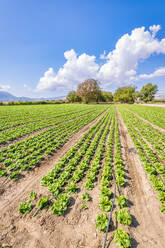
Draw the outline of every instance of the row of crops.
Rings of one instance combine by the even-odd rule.
[[[41,180],[41,190],[48,193],[41,197],[33,190],[25,201],[20,203],[18,210],[20,214],[26,214],[30,213],[34,216],[43,209],[48,209],[53,215],[57,216],[65,215],[70,207],[72,198],[81,198],[81,210],[85,211],[92,206],[93,202],[92,195],[96,188],[99,195],[95,215],[95,223],[93,223],[97,229],[112,238],[117,246],[122,247],[131,247],[131,239],[129,226],[131,226],[133,221],[130,212],[130,204],[125,194],[129,186],[127,172],[125,167],[123,153],[124,149],[121,144],[121,136],[119,123],[117,115],[118,109],[133,141],[145,171],[151,184],[156,192],[160,205],[161,212],[165,213],[165,135],[137,117],[136,113],[155,124],[158,117],[163,124],[162,109],[157,111],[153,108],[146,109],[151,114],[150,119],[144,108],[142,112],[138,111],[141,106],[117,105],[108,107],[104,105],[90,105],[88,106],[64,105],[64,109],[59,105],[55,111],[54,107],[41,106],[47,113],[43,113],[39,108],[38,115],[36,105],[31,119],[30,113],[22,108],[22,117],[20,125],[13,113],[10,118],[7,126],[1,132],[0,140],[1,144],[12,140],[41,129],[41,132],[16,143],[1,148],[0,155],[0,176],[5,180],[12,179],[16,180],[21,178],[21,174],[31,170],[48,160],[50,156],[55,156],[56,151],[61,148],[69,139],[74,134],[97,117],[104,112],[102,116],[54,166]],[[10,111],[1,118],[2,123],[8,115]],[[105,246],[107,236],[105,236],[104,245]],[[15,115],[19,115],[16,110]]]
[[[9,178],[9,179],[13,179],[20,178],[21,174],[21,171],[28,171],[32,169],[40,164],[42,160],[44,160],[49,156],[53,155],[56,151],[66,143],[71,136],[83,127],[88,124],[104,111],[106,107],[101,107],[100,110],[93,111],[93,112],[76,118],[70,121],[61,123],[54,127],[52,127],[38,134],[28,138],[22,141],[20,141],[15,144],[11,144],[7,147],[1,148],[0,157],[0,177],[5,176]]]
[[[125,195],[121,194],[122,190],[126,185],[126,178],[121,149],[120,135],[118,125],[115,107],[111,107],[103,116],[101,119],[96,122],[66,154],[52,169],[49,173],[44,176],[41,181],[41,185],[47,188],[49,193],[41,198],[34,202],[32,195],[36,196],[35,192],[31,192],[30,199],[28,201],[20,203],[19,208],[19,213],[30,213],[35,205],[34,213],[35,215],[37,209],[41,210],[48,207],[52,213],[57,216],[64,215],[70,205],[70,199],[75,197],[75,194],[81,194],[82,202],[81,208],[85,211],[92,203],[92,191],[95,187],[99,187],[99,198],[98,207],[99,211],[96,215],[96,228],[102,232],[106,232],[108,221],[108,214],[112,209],[112,205],[114,208],[113,215],[110,221],[110,226],[108,227],[108,231],[112,232],[112,225],[115,218],[116,222],[116,227],[113,233],[114,241],[119,247],[130,247],[131,239],[124,226],[130,226],[132,221],[129,211],[127,199]],[[116,197],[116,203],[113,205],[113,198]],[[116,181],[116,191],[114,188],[114,181]]]
[[[126,125],[129,133],[131,137],[138,152],[141,161],[144,167],[145,172],[148,174],[148,178],[157,194],[157,197],[161,204],[159,209],[165,214],[165,152],[164,154],[165,148],[165,135],[148,124],[138,118],[133,114],[124,106],[119,106],[119,110]]]
[[[28,123],[35,122],[47,119],[59,117],[59,116],[66,115],[78,112],[92,110],[98,108],[98,106],[94,107],[93,105],[78,105],[77,107],[77,104],[71,105],[67,104],[64,104],[60,105],[49,105],[43,106],[45,105],[19,106],[1,106],[0,111],[0,130],[4,130],[5,129],[14,127],[18,125],[22,125]]]
[[[98,115],[106,109],[105,105],[98,107],[91,106],[87,107],[80,107],[79,111],[78,109],[72,110],[72,106],[71,104],[70,111],[66,112],[65,109],[65,105],[63,111],[62,109],[60,113],[55,111],[54,116],[53,118],[48,118],[36,121],[35,121],[30,116],[31,120],[29,124],[28,121],[26,124],[22,125],[17,125],[16,127],[8,128],[10,129],[5,129],[0,132],[0,145],[17,139],[21,137],[32,133],[36,131],[56,125],[60,124],[60,123],[64,122],[80,117],[84,115],[88,115],[93,112],[95,112],[97,117],[97,115]],[[37,119],[39,116],[38,114]],[[6,122],[6,120],[3,121]],[[12,123],[12,121],[9,122]]]
[[[131,110],[132,111],[153,124],[157,125],[158,127],[165,128],[165,108],[157,107],[152,107],[137,105],[126,105],[127,109]]]

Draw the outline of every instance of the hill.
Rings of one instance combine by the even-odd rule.
[[[52,100],[60,100],[65,98],[65,96],[47,98],[37,98],[21,97],[17,97],[13,95],[10,93],[4,91],[0,91],[0,101],[2,102],[17,101],[37,101]]]

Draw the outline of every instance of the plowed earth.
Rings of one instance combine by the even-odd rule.
[[[5,184],[0,196],[0,247],[7,243],[9,247],[18,248],[101,248],[103,244],[104,234],[96,230],[95,224],[96,216],[100,211],[98,207],[99,195],[99,179],[91,193],[92,202],[88,202],[89,207],[85,212],[81,208],[81,199],[80,194],[77,194],[72,201],[70,206],[65,216],[56,217],[48,210],[42,210],[36,217],[32,217],[32,213],[28,215],[22,216],[18,214],[18,203],[28,199],[29,194],[33,189],[39,197],[47,193],[47,189],[40,185],[40,180],[54,165],[79,139],[87,129],[89,129],[101,116],[99,117],[70,138],[70,140],[52,157],[19,181]],[[120,138],[122,146],[122,151],[127,173],[128,183],[123,192],[129,199],[130,210],[133,220],[132,226],[127,229],[132,238],[132,247],[147,248],[165,248],[165,215],[160,212],[159,207],[159,203],[146,175],[137,153],[119,112],[117,112],[119,123]],[[108,235],[108,241],[111,247],[115,248],[116,246],[112,240],[112,231]],[[80,193],[84,192],[80,184]]]

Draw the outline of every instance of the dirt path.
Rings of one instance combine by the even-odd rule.
[[[132,111],[127,109],[127,111],[128,111],[133,114],[138,118],[145,122],[154,128],[161,132],[165,134],[165,129],[161,128],[156,125],[155,125],[147,120],[143,118],[136,113]]]
[[[165,108],[165,104],[140,104],[143,106],[157,107],[161,107]]]
[[[127,166],[129,174],[130,179],[129,183],[130,183],[129,191],[127,192],[128,198],[131,204],[133,204],[130,209],[130,213],[134,216],[133,219],[133,224],[130,228],[130,233],[133,238],[132,243],[133,243],[132,247],[147,248],[147,247],[154,248],[163,248],[165,243],[165,231],[164,227],[165,219],[165,215],[161,213],[159,209],[160,203],[156,198],[156,194],[153,190],[145,173],[142,165],[136,152],[135,148],[124,123],[118,111],[119,125],[121,136],[121,140],[123,147],[125,151],[125,158],[127,162]]]
[[[29,193],[33,190],[37,192],[38,197],[47,194],[47,188],[40,186],[40,180],[69,149],[76,143],[86,130],[88,130],[103,114],[96,119],[70,138],[70,140],[46,163],[42,164],[42,166],[29,173],[30,175],[15,183],[8,184],[3,195],[0,196],[0,246],[5,243],[9,244],[11,248],[101,248],[104,240],[104,234],[96,230],[95,223],[97,213],[101,212],[98,206],[99,194],[99,179],[96,183],[95,188],[89,192],[92,197],[92,201],[86,204],[90,208],[86,211],[81,210],[81,194],[85,191],[80,185],[80,193],[73,196],[71,204],[65,216],[54,216],[50,210],[42,210],[36,217],[32,217],[32,213],[26,216],[19,215],[17,210],[19,201],[28,200]],[[131,205],[130,211],[133,217],[133,225],[129,229],[132,238],[132,248],[163,248],[165,241],[165,234],[163,230],[165,220],[165,216],[159,211],[159,204],[141,164],[130,137],[119,113],[119,127],[125,160],[128,172],[126,176],[130,177],[129,184],[131,185],[125,189]],[[115,248],[114,242],[111,241],[110,248]],[[108,241],[111,237],[111,232],[108,239]]]

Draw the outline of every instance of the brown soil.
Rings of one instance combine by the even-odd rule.
[[[97,214],[101,212],[98,207],[99,195],[99,180],[96,184],[94,189],[88,193],[92,196],[92,202],[87,202],[88,210],[81,210],[81,194],[85,191],[80,185],[80,193],[73,196],[71,205],[64,216],[57,217],[52,214],[50,210],[42,210],[36,217],[32,217],[35,209],[28,215],[22,216],[17,213],[18,205],[20,201],[28,200],[29,193],[33,190],[37,192],[37,198],[47,193],[47,189],[40,186],[40,180],[69,149],[77,142],[84,132],[98,120],[100,116],[72,137],[56,154],[52,159],[42,166],[31,172],[29,177],[22,178],[20,181],[6,185],[5,191],[0,197],[1,204],[0,207],[0,245],[7,243],[12,247],[17,248],[101,248],[104,240],[104,234],[95,229],[95,222]],[[125,157],[126,169],[128,169],[127,177],[130,177],[129,186],[124,191],[130,201],[130,213],[134,216],[133,221],[133,226],[129,228],[129,232],[132,238],[132,247],[147,248],[163,248],[165,241],[165,234],[163,230],[163,225],[165,222],[165,216],[159,211],[159,204],[141,164],[130,137],[119,113],[118,112],[119,121],[119,125],[121,136],[121,140],[123,147],[123,153]],[[112,232],[109,233],[108,240],[112,239]],[[110,247],[115,248],[114,242],[111,242]],[[34,204],[37,204],[35,199]]]
[[[118,111],[119,125],[120,131],[122,144],[125,151],[125,158],[127,163],[128,173],[128,177],[130,178],[129,185],[130,183],[129,189],[127,192],[128,199],[130,200],[130,212],[133,217],[133,224],[129,231],[131,235],[132,239],[132,247],[136,247],[145,248],[149,247],[152,248],[163,248],[165,241],[165,231],[164,227],[165,219],[165,214],[161,213],[159,208],[160,204],[156,197],[156,193],[154,192],[146,174],[145,174],[144,170],[132,141],[129,135],[126,127]]]
[[[82,240],[78,240],[78,235],[76,241],[78,246],[72,245],[73,236],[75,238],[78,233],[78,226],[74,229],[74,222],[72,225],[69,220],[79,219],[82,215],[83,220],[88,220],[90,216],[85,218],[80,209],[80,204],[74,203],[74,210],[70,212],[70,214],[65,217],[59,217],[55,216],[49,211],[44,210],[37,216],[32,218],[32,214],[25,216],[20,216],[17,211],[19,202],[29,200],[29,193],[33,190],[37,192],[38,197],[47,194],[47,189],[40,186],[40,181],[43,175],[45,175],[65,154],[80,138],[94,123],[102,117],[104,113],[103,113],[93,121],[71,137],[67,143],[56,153],[54,157],[50,158],[49,161],[31,172],[29,172],[30,175],[24,178],[19,181],[7,183],[2,190],[3,191],[0,197],[0,234],[0,244],[7,243],[13,247],[29,247],[27,248],[36,247],[53,248],[58,247],[81,247]],[[85,231],[88,225],[84,224],[84,241],[85,239]],[[82,230],[81,223],[79,223],[79,229]],[[96,225],[92,222],[94,227]],[[70,235],[70,230],[72,232]],[[53,242],[56,240],[56,243]]]

